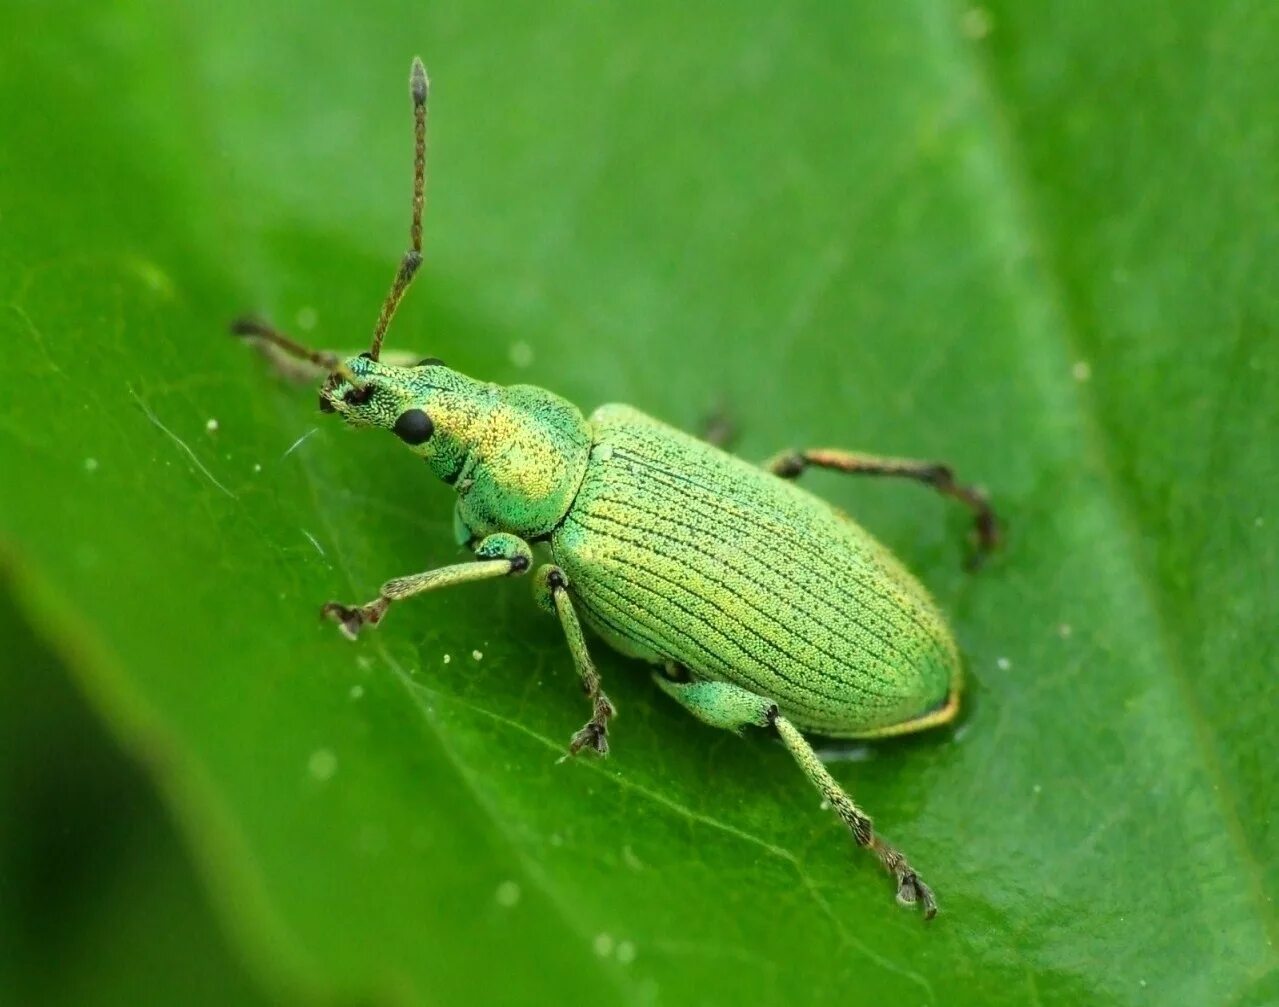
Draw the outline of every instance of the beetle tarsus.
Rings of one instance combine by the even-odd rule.
[[[913,870],[906,870],[898,880],[897,902],[905,907],[912,908],[918,903],[922,906],[924,920],[931,920],[937,914],[937,904],[931,888],[924,883]]]
[[[869,847],[897,881],[896,899],[900,905],[911,908],[918,904],[922,906],[924,920],[931,920],[937,914],[937,903],[931,888],[922,881],[901,852],[875,835],[867,820],[869,840],[864,842],[855,827],[854,834],[860,844]]]
[[[360,631],[364,625],[377,625],[385,611],[385,604],[378,605],[383,599],[365,606],[351,607],[332,601],[323,606],[321,616],[335,622],[342,634],[352,641],[356,640]]]
[[[974,497],[980,508],[975,518],[970,538],[971,547],[965,562],[965,569],[972,573],[978,570],[984,565],[987,558],[1002,545],[1003,531],[1000,522],[989,505],[984,494],[975,491]]]
[[[615,710],[610,700],[598,687],[598,681],[595,681],[588,691],[594,692],[594,705],[592,719],[580,730],[575,734],[570,744],[569,755],[576,755],[585,747],[600,756],[606,756],[608,752],[607,723],[615,714]]]
[[[589,722],[573,736],[569,748],[569,754],[575,756],[584,749],[591,751],[602,757],[608,754],[607,728],[605,723],[593,719]]]

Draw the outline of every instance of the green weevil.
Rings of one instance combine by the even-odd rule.
[[[241,320],[232,330],[327,372],[318,405],[354,426],[390,429],[457,494],[454,517],[457,542],[474,551],[475,560],[388,580],[373,600],[361,605],[329,603],[322,610],[349,638],[381,622],[393,604],[424,592],[472,581],[532,573],[535,599],[559,621],[593,713],[567,749],[606,754],[613,707],[590,657],[582,624],[619,652],[655,666],[659,687],[705,724],[736,731],[752,725],[773,730],[830,806],[895,879],[900,904],[920,904],[926,919],[936,914],[936,898],[901,853],[875,833],[871,820],[833,779],[803,734],[849,739],[885,738],[948,723],[958,712],[962,666],[948,626],[927,591],[890,552],[850,518],[793,482],[808,467],[918,480],[972,509],[979,556],[996,544],[1000,529],[983,493],[957,483],[946,465],[830,450],[787,450],[759,467],[625,405],[603,405],[588,417],[566,400],[536,385],[505,386],[474,380],[433,358],[405,367],[380,359],[385,332],[421,261],[428,82],[422,62],[414,59],[409,80],[416,134],[410,244],[377,319],[370,350],[348,359],[307,348],[259,321]],[[550,561],[533,570],[533,546],[549,551]]]

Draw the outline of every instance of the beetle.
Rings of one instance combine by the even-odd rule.
[[[889,551],[850,518],[794,482],[808,467],[917,480],[972,510],[978,557],[997,545],[1001,529],[983,492],[958,483],[946,465],[823,449],[784,451],[761,468],[625,405],[606,405],[587,416],[562,397],[532,385],[503,386],[473,379],[431,357],[407,367],[381,359],[385,333],[422,260],[428,80],[421,59],[413,59],[410,77],[415,143],[411,240],[378,316],[370,350],[346,359],[301,345],[261,320],[234,322],[232,331],[327,372],[318,406],[353,426],[389,429],[457,493],[453,522],[457,539],[476,559],[390,580],[365,604],[328,603],[321,611],[350,638],[380,623],[394,604],[424,592],[478,580],[531,574],[536,600],[559,620],[592,712],[567,749],[606,755],[613,709],[590,656],[582,625],[615,650],[653,665],[658,686],[702,722],[735,732],[752,725],[773,730],[829,805],[895,880],[897,901],[933,917],[938,909],[933,892],[828,772],[804,734],[853,739],[885,738],[949,723],[959,710],[962,664],[947,624],[928,592]],[[552,561],[533,569],[533,545],[547,547]]]

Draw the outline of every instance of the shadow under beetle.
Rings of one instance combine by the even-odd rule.
[[[918,480],[963,503],[974,513],[978,557],[998,544],[999,527],[983,493],[957,483],[946,465],[822,449],[785,451],[760,468],[624,405],[604,405],[588,417],[564,399],[535,385],[502,386],[474,380],[431,358],[409,367],[380,360],[385,331],[421,263],[428,82],[422,63],[415,58],[409,79],[416,129],[411,241],[378,317],[370,350],[349,359],[304,347],[259,321],[237,321],[232,330],[327,372],[318,404],[354,426],[389,428],[457,492],[454,524],[458,542],[473,549],[476,560],[389,580],[365,605],[326,604],[322,611],[350,638],[382,621],[392,604],[432,589],[531,572],[533,543],[546,543],[554,560],[532,572],[537,603],[558,617],[593,712],[568,749],[606,754],[613,706],[603,691],[582,632],[582,621],[615,650],[658,666],[656,683],[700,721],[736,732],[749,724],[774,730],[822,796],[897,882],[897,901],[935,916],[936,898],[902,854],[874,831],[871,820],[832,778],[801,732],[858,740],[898,735],[948,723],[958,710],[962,670],[954,641],[930,595],[888,550],[837,509],[791,482],[809,467]]]

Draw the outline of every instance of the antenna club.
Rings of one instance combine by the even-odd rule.
[[[412,97],[415,103],[420,105],[426,103],[429,89],[429,82],[425,68],[420,58],[415,56],[412,63],[410,80]]]
[[[264,322],[251,316],[243,316],[233,320],[230,324],[229,330],[232,335],[239,336],[261,336],[264,329],[270,328]]]

